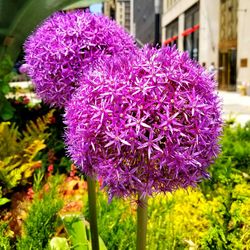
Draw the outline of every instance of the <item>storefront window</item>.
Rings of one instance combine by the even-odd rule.
[[[196,30],[197,25],[199,25],[199,4],[195,4],[195,5],[185,12],[185,31],[183,32],[184,40],[184,50],[188,51],[190,56],[190,57],[198,61],[199,51],[199,31],[198,27]]]
[[[171,46],[176,45],[177,48],[178,46],[178,18],[176,19],[168,25],[166,27],[166,35],[164,44],[166,45],[170,45]]]

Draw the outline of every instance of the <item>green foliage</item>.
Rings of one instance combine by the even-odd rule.
[[[12,155],[19,151],[20,147],[19,141],[20,135],[16,126],[14,125],[16,124],[11,124],[8,122],[3,122],[1,123],[0,124],[0,160],[3,160],[4,158]]]
[[[85,220],[82,215],[76,214],[67,214],[63,216],[61,216],[61,217],[70,241],[71,241],[73,249],[76,250],[90,250],[92,249],[90,241],[90,228]],[[101,237],[99,237],[99,249],[102,250],[107,250],[107,249]]]
[[[170,249],[232,249],[244,249],[244,246],[250,246],[250,189],[249,185],[240,183],[235,186],[231,198],[226,188],[220,188],[214,196],[207,199],[199,189],[178,190],[171,194],[163,195],[159,195],[149,199],[148,210],[147,249],[157,249],[161,250]],[[108,205],[105,193],[98,193],[98,199],[100,203],[98,220],[99,232],[105,243],[108,249],[135,249],[136,208],[135,204],[131,206],[127,201],[115,199]]]
[[[10,238],[7,232],[8,228],[8,224],[3,222],[1,222],[0,225],[0,249],[3,250],[10,250],[11,248],[10,242]]]
[[[158,195],[155,197],[149,199],[148,210],[147,246],[147,249],[157,249],[161,250],[170,249],[187,249],[192,246],[200,246],[202,237],[204,237],[210,225],[205,212],[209,207],[202,193],[198,190],[193,190],[178,190],[172,194],[164,195]],[[101,192],[98,195],[99,206],[98,225],[100,234],[106,244],[108,249],[135,249],[136,227],[136,203],[132,203],[126,200],[113,199],[110,204],[108,204],[106,195]]]
[[[59,184],[62,180],[59,176],[53,176],[50,180],[50,185],[48,188],[47,193],[43,192],[43,196],[41,200],[40,195],[37,195],[31,207],[27,218],[24,223],[24,236],[19,239],[17,246],[17,250],[28,250],[33,249],[42,250],[48,248],[49,241],[52,237],[55,232],[57,224],[58,219],[57,215],[58,211],[62,208],[63,202],[58,195],[57,188]]]
[[[84,218],[81,218],[79,215],[75,214],[68,214],[61,217],[65,228],[69,237],[69,238],[72,243],[74,249],[77,250],[89,250],[89,243],[87,238],[85,222]]]
[[[0,92],[0,118],[5,121],[6,121],[12,118],[14,114],[14,110],[15,111],[13,107],[12,107],[10,103],[6,98],[4,94]]]
[[[249,224],[250,216],[250,187],[248,181],[249,181],[250,151],[250,127],[247,123],[243,128],[239,125],[235,126],[227,126],[224,130],[224,135],[221,142],[222,146],[222,153],[210,169],[211,179],[201,184],[202,190],[211,206],[215,210],[208,213],[208,219],[212,222],[212,227],[208,231],[202,242],[203,249],[242,249],[246,246],[250,245],[249,233],[250,223]]]
[[[4,197],[0,197],[0,206],[1,206],[9,202],[10,200]]]
[[[114,249],[135,249],[135,240],[136,236],[135,221],[136,221],[135,214],[135,207],[131,205],[130,201],[126,200],[127,201],[122,201],[114,198],[111,203],[108,203],[107,195],[102,192],[99,192],[97,201],[98,203],[98,215],[97,213],[98,221],[98,227],[99,233],[101,237],[106,245],[107,249],[111,250]],[[88,219],[88,207],[86,203],[85,209],[86,207],[85,213],[87,221]]]
[[[44,141],[35,140],[32,144],[25,148],[18,154],[8,157],[7,157],[2,161],[0,161],[0,179],[1,181],[7,189],[11,189],[15,187],[20,184],[24,186],[27,182],[29,177],[31,177],[35,169],[39,163],[39,162],[33,160],[36,154],[46,146],[43,142]]]
[[[216,195],[216,191],[220,186],[230,187],[230,190],[234,188],[235,185],[245,179],[245,180],[249,179],[250,159],[250,123],[248,123],[244,126],[236,125],[229,125],[224,128],[224,132],[223,136],[221,140],[221,146],[222,150],[220,156],[216,159],[215,163],[211,166],[209,170],[211,177],[209,180],[202,182],[201,187],[205,195],[209,195],[211,196]],[[215,194],[210,192],[214,192],[215,190]]]
[[[35,121],[31,121],[27,122],[24,130],[19,133],[18,128],[15,123],[11,124],[10,122],[4,122],[0,123],[0,160],[4,160],[5,157],[8,157],[18,153],[26,147],[32,144],[34,140],[39,140],[41,141],[46,139],[49,137],[49,133],[46,132],[50,123],[50,120],[53,115],[53,109],[45,115],[41,117],[38,117]]]
[[[33,184],[33,188],[34,192],[37,192],[41,190],[43,182],[44,176],[45,176],[43,171],[41,169],[37,169],[39,170],[35,172],[33,176],[34,176]]]
[[[224,135],[221,142],[222,146],[222,156],[225,158],[231,158],[232,162],[232,167],[241,170],[245,171],[249,174],[250,173],[249,169],[250,165],[250,149],[249,151],[250,145],[250,123],[248,123],[244,126],[239,125],[235,126],[231,126],[225,127],[224,131]]]
[[[61,111],[56,110],[53,114],[53,118],[55,121],[55,123],[52,123],[49,129],[50,136],[46,141],[46,142],[48,153],[46,157],[47,158],[43,158],[43,163],[48,165],[53,163],[55,170],[61,173],[67,173],[70,171],[70,167],[72,163],[70,159],[66,156],[65,145],[63,139],[62,139],[64,135],[64,125],[62,121],[63,116],[63,112]],[[52,153],[53,158],[51,161],[50,153]]]
[[[9,56],[5,56],[3,60],[0,63],[0,76],[1,82],[0,80],[1,87],[1,91],[2,91],[6,94],[10,91],[10,87],[7,85],[8,86],[3,85],[6,84],[13,78],[13,74],[12,70],[13,66],[13,63],[10,57]]]
[[[200,245],[200,240],[204,235],[209,226],[209,222],[204,215],[206,210],[208,207],[205,199],[202,193],[198,190],[191,190],[193,189],[183,190],[181,189],[171,194],[163,195],[157,195],[156,197],[149,199],[149,204],[148,211],[149,215],[148,228],[148,241],[147,245],[148,249],[188,249],[188,247]]]
[[[9,202],[11,201],[7,198],[3,197],[2,196],[2,187],[0,187],[0,206],[4,205]]]
[[[20,132],[26,129],[27,121],[36,121],[37,118],[46,115],[51,109],[43,104],[44,103],[38,103],[34,104],[30,102],[27,103],[27,97],[19,97],[17,98],[12,98],[8,100],[12,103],[10,104],[15,108],[15,112],[13,117],[9,120],[9,122],[17,124]]]
[[[48,138],[50,134],[45,131],[48,129],[51,119],[53,115],[54,110],[50,110],[46,115],[39,117],[34,121],[30,120],[32,121],[27,122],[26,127],[23,131],[22,133],[23,141],[24,143],[29,142],[33,140],[38,140],[36,139],[44,140]]]
[[[209,229],[208,234],[206,237],[204,237],[202,245],[202,249],[207,250],[213,249],[214,250],[219,249],[224,250],[222,249],[227,249],[225,247],[227,243],[227,241],[223,231],[220,227],[214,226]]]
[[[227,186],[221,186],[217,188],[216,192],[212,193],[212,196],[209,197],[208,203],[210,207],[207,211],[207,217],[211,223],[211,227],[206,234],[202,241],[202,245],[204,249],[244,249],[244,246],[250,246],[250,235],[249,231],[250,225],[250,186],[242,177],[238,176],[238,179],[242,178],[239,183],[233,183]]]
[[[72,163],[70,159],[66,156],[65,145],[63,139],[64,130],[64,126],[62,120],[63,115],[62,111],[58,110],[53,110],[53,117],[51,117],[51,121],[50,125],[46,130],[47,134],[48,132],[50,136],[45,139],[46,149],[41,152],[38,154],[38,158],[41,159],[42,163],[42,168],[46,170],[48,166],[52,164],[55,172],[63,173],[67,173],[70,171],[70,167]]]
[[[50,242],[49,245],[49,249],[52,250],[70,250],[70,248],[68,244],[67,239],[63,237],[53,237]]]
[[[1,140],[0,149],[0,180],[2,184],[9,190],[15,187],[20,184],[25,185],[30,177],[31,177],[35,169],[40,165],[40,161],[35,160],[36,155],[43,149],[47,146],[44,143],[44,139],[48,138],[49,134],[44,132],[48,127],[53,110],[46,115],[42,117],[37,119],[35,122],[33,121],[28,122],[26,126],[26,130],[20,133],[15,125],[8,122],[4,122],[0,123],[0,142]]]
[[[13,117],[15,109],[12,106],[8,100],[5,96],[10,92],[10,88],[9,83],[12,78],[14,73],[12,71],[13,63],[10,58],[11,57],[5,57],[0,63],[0,119],[1,119],[5,121],[10,119]]]

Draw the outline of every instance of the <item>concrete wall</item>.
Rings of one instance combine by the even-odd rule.
[[[246,82],[250,84],[250,30],[249,26],[250,18],[250,1],[248,0],[239,0],[238,13],[238,25],[237,46],[237,84],[241,84],[242,82]],[[241,67],[240,63],[242,59],[247,59],[247,67]]]
[[[205,62],[208,67],[213,61],[215,63],[215,67],[218,67],[218,59],[219,37],[220,13],[220,0],[200,0],[200,18],[199,41],[199,59],[200,63]]]

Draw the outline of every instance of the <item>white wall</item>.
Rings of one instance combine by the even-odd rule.
[[[200,0],[200,13],[199,46],[199,59],[200,63],[205,62],[208,67],[212,62],[214,62],[216,67],[218,67],[218,54],[219,40],[220,6],[220,0]]]
[[[184,13],[183,13],[179,15],[178,20],[178,26],[179,34],[182,34],[180,33],[184,30],[185,24],[185,17]],[[184,50],[184,37],[179,35],[178,42],[178,49],[182,51]]]
[[[165,8],[163,9],[162,22],[162,26],[165,26],[175,19],[177,17],[183,13],[189,8],[193,6],[194,4],[198,2],[198,0],[180,0],[173,4],[172,8],[169,8],[167,11]],[[166,6],[164,5],[163,5],[164,7]]]
[[[241,84],[242,82],[246,82],[250,83],[250,1],[248,0],[239,0],[238,13],[238,24],[237,45],[237,76],[237,84]],[[240,67],[240,60],[242,59],[245,58],[249,61],[247,67]]]

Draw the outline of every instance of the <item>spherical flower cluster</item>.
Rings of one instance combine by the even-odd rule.
[[[93,14],[79,10],[66,13],[60,12],[56,13],[43,22],[42,24],[27,40],[24,47],[26,55],[25,59],[29,68],[28,73],[35,85],[37,94],[47,103],[59,107],[64,107],[66,102],[69,100],[76,87],[79,86],[79,79],[90,70],[92,70],[97,65],[101,64],[103,60],[110,58],[114,55],[127,54],[136,50],[136,46],[134,41],[131,36],[124,31],[125,30],[107,17]]]
[[[66,141],[68,152],[76,164],[87,174],[95,174],[103,179],[103,186],[107,186],[110,197],[117,196],[126,196],[135,194],[150,195],[154,192],[165,192],[172,191],[180,187],[193,186],[203,178],[208,178],[207,168],[219,152],[218,139],[220,135],[222,126],[220,100],[217,95],[213,78],[197,63],[189,58],[186,53],[181,53],[174,48],[167,47],[159,50],[152,48],[145,47],[132,59],[129,64],[124,61],[119,63],[120,69],[116,65],[119,60],[115,62],[110,62],[108,67],[101,72],[93,72],[84,80],[85,84],[80,87],[66,107],[65,122],[67,126]]]

